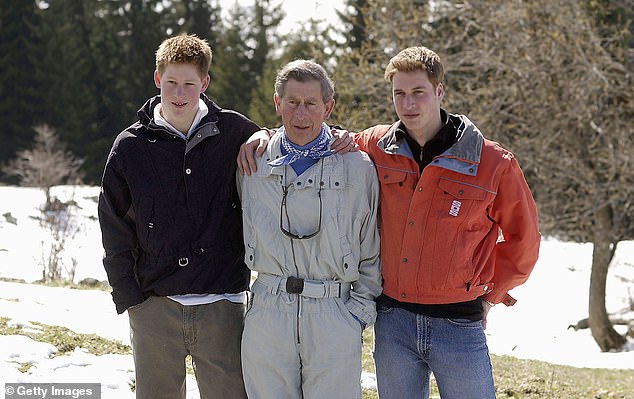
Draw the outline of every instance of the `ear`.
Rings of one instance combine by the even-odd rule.
[[[202,82],[201,93],[204,93],[207,89],[210,83],[210,79],[211,79],[209,74],[205,74],[207,75],[202,79]]]
[[[444,87],[442,83],[439,83],[436,89],[436,94],[440,101],[441,100],[444,98]]]
[[[155,70],[154,73],[154,81],[155,85],[159,90],[161,87],[161,78],[158,70]]]
[[[281,100],[276,92],[273,97],[276,113],[277,115],[281,115]]]
[[[326,105],[326,109],[324,115],[324,120],[327,120],[330,116],[330,115],[334,108],[335,102],[334,98],[333,98],[324,105]]]

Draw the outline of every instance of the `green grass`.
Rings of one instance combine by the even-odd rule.
[[[114,354],[131,354],[131,347],[119,341],[106,339],[95,334],[87,334],[77,333],[65,327],[48,325],[37,322],[31,321],[28,329],[21,326],[9,326],[8,322],[9,318],[0,317],[0,335],[21,335],[29,337],[35,341],[49,343],[56,347],[58,351],[54,356],[59,356],[73,351],[78,347],[84,348],[87,352],[95,355]]]
[[[513,357],[491,355],[497,399],[634,399],[634,370],[620,370],[579,368],[555,365],[539,361],[518,359]],[[363,362],[363,370],[374,373],[374,367],[372,359],[372,329],[367,329],[364,333]],[[363,389],[363,399],[377,399],[376,391]],[[430,398],[440,398],[437,388],[432,377]]]
[[[43,286],[84,290],[111,291],[111,288],[106,281],[89,280],[89,282],[83,281],[76,283],[67,279],[63,279],[51,281],[47,281],[37,280],[30,283],[22,279],[9,278],[5,277],[0,277],[0,281],[5,282],[40,285]]]
[[[492,362],[498,398],[523,398],[558,399],[562,398],[579,399],[606,399],[611,398],[634,399],[634,370],[622,370],[579,368],[555,365],[539,361],[519,359],[507,356],[492,356]]]
[[[499,399],[634,399],[634,370],[619,370],[580,368],[554,365],[540,361],[519,359],[507,356],[499,356],[491,355],[497,395]],[[81,334],[64,327],[47,325],[33,321],[28,328],[9,325],[7,317],[0,317],[0,335],[25,335],[37,341],[49,343],[58,348],[57,356],[73,351],[78,346],[95,355],[113,354],[131,354],[131,347],[118,341],[105,339],[94,334]],[[363,338],[363,369],[367,372],[374,373],[374,366],[372,358],[372,329],[366,329]],[[363,389],[363,399],[377,399],[376,390]],[[440,398],[432,377],[431,398]],[[31,364],[20,364],[20,370],[26,372]],[[192,373],[191,360],[187,359],[188,373]]]

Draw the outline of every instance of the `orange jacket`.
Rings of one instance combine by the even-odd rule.
[[[474,124],[464,116],[451,116],[460,118],[459,139],[452,147],[436,158],[419,174],[419,168],[404,140],[396,140],[395,132],[399,124],[374,126],[354,136],[361,150],[368,153],[375,164],[380,184],[380,223],[383,293],[399,301],[424,304],[441,304],[468,301],[484,295],[484,299],[492,303],[505,303],[508,307],[516,302],[507,292],[526,281],[537,260],[540,241],[536,206],[522,172],[514,156],[495,142],[485,139]]]

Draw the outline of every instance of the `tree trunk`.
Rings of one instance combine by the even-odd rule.
[[[609,264],[614,253],[611,249],[611,245],[617,245],[611,241],[609,232],[611,223],[610,208],[606,206],[595,213],[596,222],[596,226],[593,244],[594,243],[590,283],[589,304],[589,323],[592,335],[602,351],[604,352],[615,349],[621,349],[627,340],[615,330],[609,320],[605,304],[606,284]]]

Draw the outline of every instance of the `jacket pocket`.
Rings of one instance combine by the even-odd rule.
[[[461,224],[460,228],[468,231],[477,230],[484,228],[483,224],[487,224],[487,205],[494,196],[494,194],[485,188],[458,181],[451,180],[440,178],[438,185],[436,198],[434,198],[434,207],[439,218],[444,221],[451,223],[452,220]]]
[[[146,252],[142,252],[138,260],[137,265],[139,282],[144,293],[151,292],[160,286],[165,286],[165,280],[175,281],[172,278],[176,272],[182,268],[179,264],[179,256],[162,256],[158,257],[150,255]],[[171,287],[175,289],[178,287]]]
[[[444,282],[440,289],[468,289],[469,285],[476,285],[477,271],[482,265],[481,254],[487,252],[488,235],[494,230],[493,222],[489,219],[487,209],[496,194],[485,188],[464,182],[442,178],[438,181],[433,204],[433,214],[438,222],[438,236],[436,245],[439,250],[434,253],[434,264],[448,266],[434,268],[433,281]]]
[[[477,186],[462,182],[441,178],[439,179],[438,187],[444,192],[455,198],[465,200],[483,200],[486,198],[488,191],[482,187]]]
[[[245,252],[244,261],[247,266],[249,269],[253,269],[253,267],[255,260],[255,256],[256,240],[253,238],[246,243],[245,248]]]
[[[153,248],[151,246],[155,234],[154,231],[158,226],[156,222],[156,212],[153,198],[149,196],[143,196],[139,201],[135,209],[137,230],[137,234],[142,248],[154,254]]]
[[[343,268],[344,278],[346,282],[352,282],[358,280],[359,276],[359,257],[353,252],[350,244],[347,237],[345,235],[339,237],[341,244],[341,248],[343,256],[341,266]]]
[[[377,167],[378,179],[381,185],[381,186],[386,185],[390,185],[395,184],[399,186],[404,186],[407,176],[407,172],[400,170]]]

